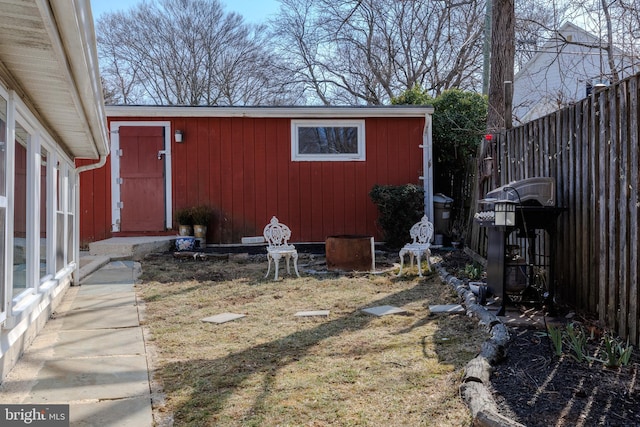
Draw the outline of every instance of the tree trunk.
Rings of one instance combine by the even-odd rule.
[[[490,76],[488,99],[489,106],[487,118],[487,129],[489,133],[494,133],[505,127],[505,119],[507,115],[511,115],[511,111],[505,111],[505,100],[504,81],[513,81],[514,73],[514,55],[515,51],[514,36],[514,25],[515,19],[514,0],[493,0],[491,41]]]

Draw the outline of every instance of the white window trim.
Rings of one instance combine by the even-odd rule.
[[[10,126],[13,116],[10,101],[9,93],[0,84],[0,95],[6,102],[6,108],[5,143],[5,158],[7,163],[5,165],[5,183],[6,187],[5,196],[0,196],[0,207],[5,208],[4,249],[0,255],[4,258],[4,270],[0,270],[0,275],[3,275],[3,279],[0,283],[4,283],[4,288],[0,294],[0,323],[5,321],[10,310],[9,284],[12,283],[13,277],[12,272],[12,268],[9,268],[9,242],[10,230],[9,225],[12,220],[10,217],[10,205],[8,197],[10,193],[9,188],[10,182],[13,182],[9,178],[10,173],[9,168],[9,164],[11,145],[11,140],[10,135],[12,134]]]
[[[32,121],[19,110],[19,104],[16,98],[16,113],[14,127],[14,137],[12,142],[15,147],[15,130],[18,124],[26,131],[29,136],[26,151],[26,230],[25,246],[26,254],[25,290],[14,296],[12,287],[9,295],[12,295],[14,311],[22,311],[24,307],[28,306],[32,296],[36,293],[40,278],[39,266],[40,258],[39,217],[37,220],[37,215],[39,211],[40,189],[40,137]],[[9,173],[15,177],[15,148],[12,166]],[[13,183],[10,190],[14,191],[16,181],[12,179]],[[15,211],[15,204],[12,209]],[[38,206],[35,205],[37,200]]]
[[[365,133],[365,119],[339,120],[324,119],[322,120],[317,119],[315,120],[291,120],[291,161],[364,161],[366,160]],[[358,139],[357,143],[358,149],[358,153],[332,154],[300,154],[298,149],[299,145],[298,136],[298,129],[304,127],[357,127]]]
[[[51,271],[52,266],[51,257],[55,255],[55,238],[56,232],[55,217],[57,209],[55,202],[56,185],[53,172],[54,164],[58,161],[70,170],[74,170],[74,162],[59,147],[26,105],[14,92],[10,91],[7,98],[8,103],[7,122],[8,135],[6,181],[8,191],[13,191],[15,168],[15,127],[17,122],[31,135],[31,142],[27,149],[27,245],[33,249],[27,251],[27,259],[26,290],[13,297],[13,268],[14,237],[13,226],[15,208],[13,198],[9,198],[7,205],[6,250],[5,259],[6,273],[4,312],[0,312],[0,321],[6,320],[6,327],[12,327],[26,318],[41,300],[41,295],[55,293],[61,283],[69,281],[75,265],[65,265],[57,272]],[[41,148],[47,149],[47,174],[46,185],[48,208],[46,222],[47,232],[44,246],[47,253],[47,273],[41,278],[39,268],[41,247],[40,232],[40,219],[37,214],[39,212],[41,171]],[[67,250],[66,245],[63,250]]]

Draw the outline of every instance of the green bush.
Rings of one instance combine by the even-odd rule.
[[[193,225],[193,220],[192,213],[190,208],[180,208],[175,210],[174,217],[176,221],[179,225]]]
[[[210,220],[212,216],[212,210],[209,206],[205,205],[199,205],[191,208],[191,214],[194,225],[199,225],[208,226]]]
[[[424,214],[424,189],[418,185],[410,184],[397,186],[389,185],[376,185],[372,189],[369,194],[374,204],[376,204],[379,212],[379,216],[377,221],[383,232],[385,241],[388,248],[393,249],[399,248],[411,240],[409,232],[412,225],[419,221]]]

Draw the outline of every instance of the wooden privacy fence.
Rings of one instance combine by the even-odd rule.
[[[636,345],[639,343],[640,320],[638,316],[639,230],[639,175],[638,140],[640,132],[640,106],[638,101],[640,80],[638,75],[594,93],[582,101],[537,120],[495,136],[493,150],[496,170],[491,184],[496,186],[531,177],[555,177],[557,206],[567,209],[558,219],[558,238],[554,263],[557,295],[560,300],[583,312],[595,314],[602,323]],[[486,244],[478,227],[474,227],[470,241],[470,248],[481,254],[486,253]],[[480,199],[489,186],[485,183],[478,188]]]

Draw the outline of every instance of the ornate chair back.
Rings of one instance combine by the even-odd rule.
[[[428,219],[426,215],[424,215],[421,220],[421,221],[413,225],[410,230],[410,235],[413,240],[413,244],[417,244],[424,245],[430,244],[433,237],[434,226]]]
[[[291,231],[289,227],[279,222],[277,218],[273,216],[269,224],[266,225],[264,229],[263,234],[269,248],[278,249],[293,248],[293,246],[287,243],[291,236]]]

